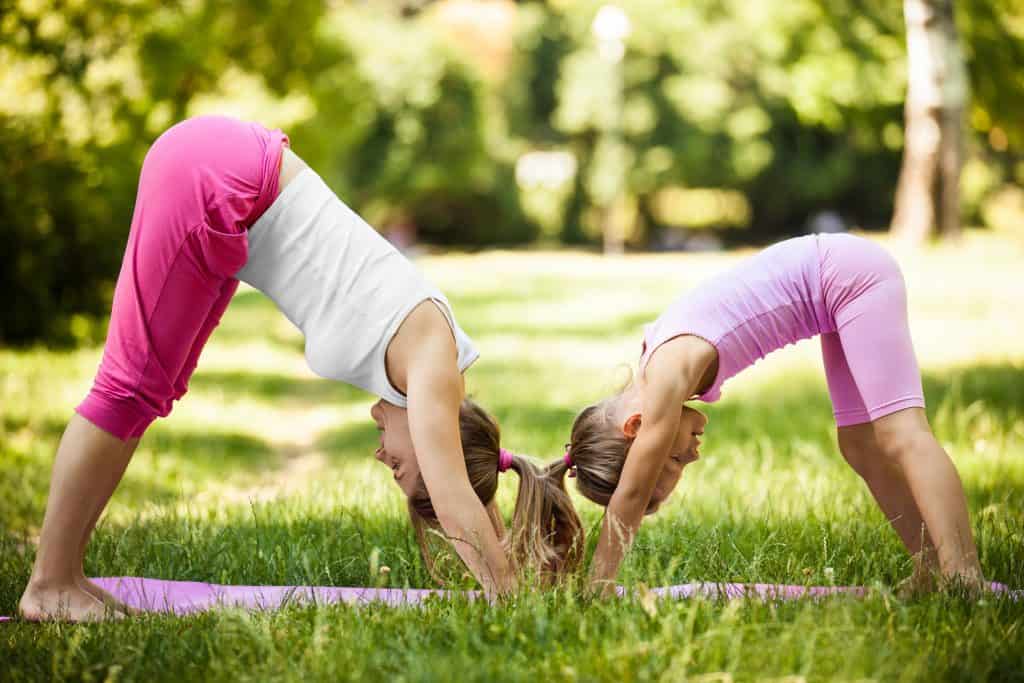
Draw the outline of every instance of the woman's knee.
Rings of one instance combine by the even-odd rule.
[[[145,431],[158,415],[138,394],[129,394],[121,396],[115,396],[94,386],[90,392],[76,410],[77,413],[97,427],[123,441],[141,437]]]

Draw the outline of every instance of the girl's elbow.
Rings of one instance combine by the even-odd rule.
[[[626,512],[641,511],[645,509],[650,499],[650,493],[635,487],[619,485],[609,503],[609,508],[613,507],[617,510]]]

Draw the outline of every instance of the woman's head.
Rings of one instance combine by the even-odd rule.
[[[637,384],[630,384],[621,393],[584,409],[574,421],[567,450],[568,459],[575,470],[578,489],[583,496],[600,505],[607,506],[617,486],[630,449],[642,424],[642,394]],[[685,465],[699,458],[700,437],[708,420],[705,414],[682,405],[679,430],[662,473],[653,491],[647,514],[653,513],[671,495],[678,483]]]
[[[371,407],[371,414],[380,432],[380,445],[374,456],[391,469],[396,483],[409,499],[410,505],[424,517],[432,519],[436,517],[423,481],[413,445],[408,419],[408,410],[380,400]],[[459,428],[470,484],[485,506],[493,499],[498,486],[498,473],[495,466],[500,448],[500,431],[495,421],[476,403],[467,399],[462,402],[459,413]]]
[[[478,498],[487,507],[499,539],[504,535],[504,528],[493,504],[501,471],[512,470],[518,474],[519,484],[511,531],[503,540],[512,559],[519,565],[546,574],[575,569],[583,555],[583,529],[560,476],[552,476],[548,470],[541,470],[526,458],[503,450],[500,443],[500,430],[495,420],[475,402],[465,399],[460,407],[459,422],[460,434],[469,481]],[[396,482],[407,496],[410,515],[426,563],[433,573],[433,564],[426,539],[426,527],[438,529],[437,517],[417,462],[409,429],[407,410],[379,400],[371,409],[371,414],[381,433],[381,445],[374,456],[391,469]]]

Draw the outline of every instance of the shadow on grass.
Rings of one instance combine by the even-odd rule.
[[[154,458],[172,458],[180,463],[184,468],[192,470],[205,476],[226,475],[239,471],[259,471],[268,469],[280,464],[282,456],[264,440],[254,435],[236,432],[206,432],[186,431],[175,428],[153,428],[145,436],[139,447],[152,451]]]
[[[822,506],[797,516],[766,513],[763,505],[751,511],[742,492],[723,489],[720,496],[674,505],[645,521],[624,576],[653,585],[695,580],[826,584],[866,584],[879,581],[893,586],[912,572],[912,562],[893,530],[864,488],[862,496],[850,489],[840,490]],[[1020,512],[1024,497],[1024,474],[1018,471],[994,486],[968,487],[975,536],[986,577],[1024,589],[1024,558],[1019,551],[1019,539],[1024,538],[1024,515]],[[599,528],[596,521],[588,526],[593,546]],[[790,491],[777,491],[779,498],[801,495]]]
[[[180,499],[183,494],[174,480],[180,478],[207,479],[245,472],[270,470],[281,465],[282,459],[266,442],[254,436],[235,433],[165,431],[155,427],[145,436],[138,453],[115,493],[116,500],[130,504],[156,503],[163,504]],[[41,524],[58,436],[64,427],[49,422],[41,428],[45,433],[24,448],[0,447],[0,527],[21,534],[36,529]]]
[[[347,404],[369,401],[370,395],[355,387],[341,382],[318,378],[304,378],[264,372],[238,371],[199,371],[190,379],[191,388],[215,389],[233,394],[248,395],[269,403],[285,402],[307,404],[331,403],[336,404]]]
[[[329,461],[336,465],[352,460],[361,460],[365,458],[372,458],[375,451],[380,442],[380,435],[374,422],[367,417],[366,421],[352,422],[340,428],[321,433],[315,443],[315,448],[324,452],[328,457]]]
[[[1024,413],[1024,364],[1000,363],[991,363],[955,367],[943,372],[926,372],[923,377],[925,393],[929,406],[929,415],[933,417],[936,407],[949,400],[959,409],[965,409],[972,404],[981,403],[985,411],[1004,422],[1020,419]]]
[[[830,443],[834,446],[835,423],[824,377],[811,372],[803,372],[787,379],[784,388],[774,383],[758,390],[744,399],[729,400],[727,382],[724,401],[710,405],[694,401],[693,406],[709,414],[712,420],[709,424],[709,440],[715,438],[713,431],[728,430],[728,439],[742,441],[770,436],[773,442],[786,443],[797,439],[820,438],[824,435],[831,435]],[[1024,367],[1007,363],[973,365],[923,373],[927,415],[937,434],[962,426],[963,416],[972,419],[982,415],[995,422],[993,428],[1008,433],[1014,430],[1016,422],[1024,417]],[[949,434],[953,440],[968,438],[968,434]]]
[[[234,584],[371,586],[381,581],[381,574],[371,572],[371,556],[376,555],[378,563],[390,567],[389,585],[428,587],[433,585],[422,564],[411,528],[405,515],[371,513],[353,509],[335,509],[327,513],[302,509],[303,502],[292,499],[270,504],[237,505],[227,509],[231,518],[227,523],[196,517],[184,518],[170,512],[147,516],[142,522],[121,524],[101,522],[88,549],[85,569],[89,576],[114,576],[125,575]],[[0,579],[0,614],[9,614],[15,605],[16,595],[27,579],[36,552],[32,545],[10,533],[0,535],[4,574]]]
[[[555,279],[510,292],[467,294],[451,297],[452,307],[461,326],[473,336],[498,335],[513,335],[532,340],[546,337],[587,339],[622,335],[632,333],[640,334],[643,325],[654,320],[661,311],[656,307],[621,315],[602,314],[583,324],[554,324],[532,321],[528,314],[512,319],[491,320],[485,324],[476,324],[477,320],[490,318],[489,313],[495,306],[517,306],[529,311],[530,302],[539,301],[549,306],[560,301],[576,301],[577,295],[564,291],[564,284]],[[304,341],[300,333],[282,334],[276,323],[281,314],[270,300],[258,291],[248,291],[236,295],[232,301],[224,320],[215,333],[215,340],[229,342],[262,340],[288,351],[304,354]],[[198,373],[193,381],[201,378]]]

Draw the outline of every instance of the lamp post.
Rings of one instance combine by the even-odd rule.
[[[611,81],[610,104],[610,121],[602,130],[602,143],[608,150],[621,151],[623,143],[622,124],[624,101],[624,79],[622,69],[622,62],[625,52],[625,40],[631,32],[631,24],[628,16],[623,9],[613,4],[606,4],[601,7],[595,16],[591,28],[597,41],[599,57],[607,63]],[[603,247],[605,254],[621,254],[624,249],[624,232],[615,217],[615,208],[620,199],[623,190],[625,169],[613,160],[620,155],[616,154],[612,156],[614,168],[610,169],[611,177],[610,187],[606,196],[599,198],[601,202]]]

